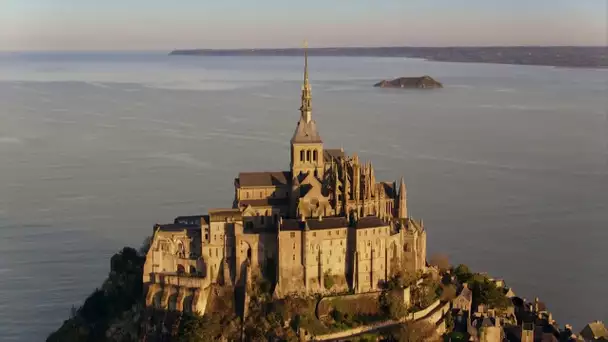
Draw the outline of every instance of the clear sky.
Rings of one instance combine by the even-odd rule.
[[[607,45],[608,0],[0,0],[0,50],[170,50],[176,48],[297,47],[305,37],[312,46],[373,46],[410,45],[414,46],[503,45]]]

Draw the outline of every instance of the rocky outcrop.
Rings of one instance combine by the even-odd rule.
[[[414,89],[443,88],[443,84],[439,82],[430,77],[425,75],[421,77],[401,77],[390,81],[384,80],[374,85],[375,87],[390,88],[405,88]]]

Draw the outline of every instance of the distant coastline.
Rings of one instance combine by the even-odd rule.
[[[431,61],[481,63],[509,64],[518,65],[537,65],[576,68],[608,68],[608,47],[546,46],[510,46],[505,47],[358,47],[324,48],[309,48],[308,53],[312,56],[361,57],[397,57],[425,59]],[[288,49],[197,49],[173,50],[169,55],[206,56],[301,56],[304,50],[296,48]]]

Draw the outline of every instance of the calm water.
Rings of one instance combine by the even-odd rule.
[[[138,246],[156,222],[170,222],[174,216],[201,213],[211,207],[230,206],[233,194],[232,180],[240,170],[285,170],[289,164],[288,143],[297,121],[302,60],[297,58],[169,57],[161,53],[103,54],[1,54],[0,59],[0,341],[41,341],[62,322],[107,275],[110,256],[125,245]],[[452,260],[505,279],[519,295],[532,299],[536,295],[546,302],[560,324],[571,323],[579,328],[592,319],[608,320],[607,286],[608,282],[608,169],[606,100],[608,71],[542,67],[425,62],[418,60],[367,58],[314,58],[310,59],[314,114],[326,147],[341,147],[373,161],[378,179],[395,180],[403,174],[408,185],[411,215],[424,218],[428,231],[429,254],[442,252]],[[425,92],[375,89],[370,85],[386,77],[428,74],[444,82],[446,89]]]

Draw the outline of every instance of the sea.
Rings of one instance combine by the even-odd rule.
[[[289,167],[289,142],[297,123],[303,70],[303,57],[225,57],[168,56],[166,52],[0,52],[0,341],[40,341],[57,328],[109,274],[109,258],[124,246],[139,247],[155,223],[170,223],[175,216],[205,213],[209,208],[230,207],[234,196],[233,182],[239,171],[286,171]],[[424,221],[428,236],[428,254],[445,254],[453,264],[465,263],[475,270],[502,279],[521,297],[544,301],[559,324],[572,324],[578,330],[593,319],[608,321],[608,70],[532,66],[435,62],[407,58],[311,57],[309,61],[314,118],[326,148],[341,148],[373,162],[378,180],[396,181],[403,175],[407,185],[410,216]],[[372,86],[381,79],[428,75],[444,83],[444,89],[426,90],[382,89]]]

